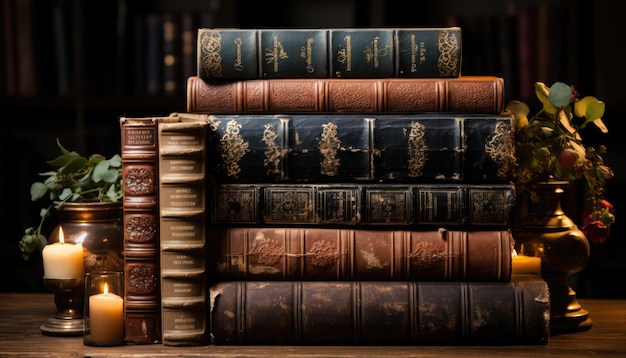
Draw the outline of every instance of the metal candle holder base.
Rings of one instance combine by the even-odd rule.
[[[84,287],[84,278],[60,279],[49,279],[44,277],[44,287],[54,293],[54,300],[57,310],[55,315],[49,319],[40,327],[42,334],[53,336],[78,336],[83,335]]]

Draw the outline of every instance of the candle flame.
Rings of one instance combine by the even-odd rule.
[[[64,235],[63,230],[61,226],[59,226],[59,243],[63,244],[64,242]]]
[[[107,295],[108,293],[108,283],[105,282],[103,287],[103,291],[104,295]]]

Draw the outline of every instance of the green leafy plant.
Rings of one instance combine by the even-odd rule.
[[[605,111],[605,103],[592,96],[581,97],[574,87],[558,81],[548,88],[543,82],[535,82],[535,93],[542,106],[537,113],[529,117],[530,109],[526,103],[516,100],[510,101],[506,107],[514,115],[516,123],[516,181],[518,193],[529,192],[533,201],[532,184],[539,181],[560,180],[571,182],[578,180],[582,181],[584,190],[585,204],[581,229],[592,242],[601,243],[605,241],[615,220],[613,206],[604,199],[606,181],[613,178],[614,174],[611,168],[605,164],[602,155],[606,153],[606,147],[600,144],[597,148],[586,145],[582,137],[582,130],[589,126],[595,126],[603,133],[609,132],[602,119]]]
[[[82,156],[74,151],[70,151],[63,147],[57,138],[57,144],[61,152],[59,156],[47,163],[57,169],[40,173],[38,175],[46,179],[40,182],[35,182],[31,185],[30,194],[32,201],[46,200],[50,203],[41,209],[40,214],[41,219],[37,228],[31,227],[27,228],[19,243],[19,247],[25,260],[29,260],[32,254],[40,251],[47,243],[47,238],[41,233],[45,219],[50,217],[52,209],[71,202],[77,203],[82,202],[118,202],[123,198],[122,184],[121,157],[117,154],[108,159],[100,154],[93,154],[88,157]]]

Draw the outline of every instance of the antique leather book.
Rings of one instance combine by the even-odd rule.
[[[210,285],[211,311],[211,336],[215,344],[277,344],[330,345],[334,344],[421,345],[544,345],[548,342],[550,309],[549,292],[546,282],[537,275],[515,275],[510,282],[489,282],[357,281],[342,282],[332,281],[225,281]]]
[[[158,163],[157,128],[158,118],[142,117],[134,118],[120,117],[121,139],[121,150],[124,194],[123,201],[124,246],[124,296],[125,340],[129,343],[137,344],[158,343],[161,339],[159,267],[159,248]]]
[[[393,114],[386,113],[356,114],[336,113],[330,114],[315,113],[311,114],[279,114],[207,115],[209,130],[207,141],[208,173],[210,180],[220,183],[299,182],[461,182],[510,182],[514,161],[513,117],[510,113],[492,114],[455,114],[449,113]]]
[[[421,231],[413,231],[397,229],[378,230],[364,229],[289,228],[282,227],[272,228],[259,226],[248,228],[236,227],[226,228],[210,227],[208,231],[209,271],[214,280],[362,280],[469,281],[494,281],[505,282],[511,280],[513,240],[510,230],[457,231],[444,229]]]
[[[206,127],[207,123],[202,116],[180,114],[177,122],[165,121],[158,123],[158,147],[159,191],[161,315],[162,327],[162,344],[170,346],[204,345],[208,343],[208,328],[206,324],[207,308],[206,275],[206,196],[207,188],[205,179]]]
[[[213,225],[246,226],[264,225],[275,226],[378,227],[400,226],[404,229],[436,229],[441,226],[467,229],[508,228],[512,225],[516,200],[515,189],[513,183],[491,184],[449,183],[364,184],[347,182],[343,183],[321,184],[310,183],[296,184],[263,183],[257,184],[215,184],[210,186],[210,205],[206,221]]]
[[[403,113],[444,112],[467,113],[486,113],[497,114],[503,112],[505,95],[503,78],[492,76],[461,76],[457,78],[296,78],[258,79],[222,81],[206,81],[197,76],[190,76],[187,81],[187,112],[194,113],[225,114],[230,113],[333,112],[356,113],[388,112]]]
[[[206,80],[222,80],[268,78],[323,78],[327,77],[360,78],[410,77],[417,78],[451,78],[460,76],[462,48],[461,28],[457,27],[418,28],[303,28],[263,29],[221,28],[198,28],[197,52],[198,76]]]

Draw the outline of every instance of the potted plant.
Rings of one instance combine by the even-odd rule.
[[[576,331],[591,328],[591,322],[587,313],[577,302],[575,293],[568,283],[569,276],[583,269],[590,255],[589,240],[595,243],[603,243],[609,235],[611,226],[615,220],[613,206],[604,198],[606,181],[613,177],[613,171],[604,162],[602,155],[606,153],[605,145],[593,147],[583,139],[583,133],[595,126],[602,133],[609,132],[602,120],[605,109],[605,103],[592,96],[581,97],[574,87],[558,81],[548,88],[543,82],[536,82],[535,93],[541,107],[534,115],[530,116],[530,108],[526,103],[515,100],[508,103],[506,107],[514,115],[516,124],[515,143],[516,164],[515,175],[518,201],[514,228],[515,248],[518,253],[541,257],[541,274],[549,285],[551,304],[551,329],[553,333]],[[562,198],[569,187],[575,195],[582,197],[581,221],[577,223],[565,214],[561,205]]]
[[[42,231],[44,221],[52,215],[52,209],[56,210],[59,226],[63,226],[66,242],[80,241],[84,245],[85,253],[86,273],[101,268],[113,268],[121,270],[123,258],[122,201],[123,194],[122,185],[121,157],[117,154],[109,158],[96,153],[86,157],[63,147],[57,138],[57,144],[61,152],[59,156],[47,162],[54,169],[39,173],[43,180],[32,183],[30,190],[31,200],[47,202],[40,212],[39,226],[27,228],[19,243],[19,247],[26,261],[34,254],[39,254],[45,245],[58,239],[58,226],[51,232],[49,241]]]

